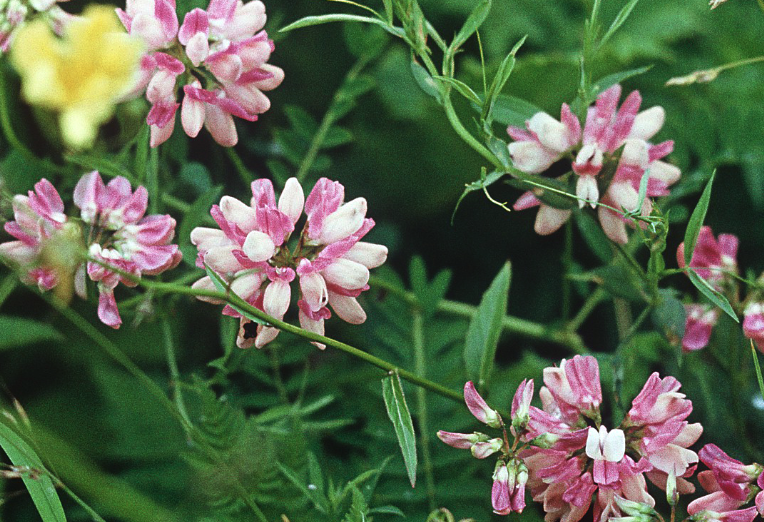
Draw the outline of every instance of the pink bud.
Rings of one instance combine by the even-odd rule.
[[[469,434],[456,433],[441,430],[437,432],[438,438],[443,442],[452,447],[460,449],[470,449],[474,444],[480,440],[480,436],[477,433]]]
[[[514,486],[514,477],[511,478],[513,483],[510,487],[510,476],[506,465],[503,461],[499,461],[493,475],[492,496],[492,506],[495,513],[502,515],[508,515],[511,511],[510,491]]]
[[[481,422],[495,428],[500,428],[502,425],[501,417],[495,410],[491,409],[477,391],[473,383],[469,381],[465,384],[464,391],[464,396],[466,404],[471,413]]]

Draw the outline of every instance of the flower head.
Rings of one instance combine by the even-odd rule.
[[[238,140],[234,116],[251,122],[270,108],[270,101],[263,93],[277,87],[284,80],[283,70],[267,63],[275,47],[263,29],[266,21],[265,6],[260,0],[244,3],[240,0],[211,0],[206,10],[197,7],[185,15],[183,22],[179,24],[174,0],[127,0],[126,9],[117,11],[128,33],[141,37],[149,52],[141,61],[142,79],[134,94],[144,91],[152,107],[146,120],[151,129],[151,146],[155,147],[167,140],[174,130],[176,112],[180,107],[182,127],[188,136],[196,137],[203,126],[207,128],[217,143],[223,146],[234,146]]]
[[[744,314],[743,329],[745,336],[753,340],[760,351],[764,350],[764,303],[759,301],[752,301],[746,308]]]
[[[717,288],[721,288],[724,282],[730,280],[730,276],[725,272],[737,273],[737,253],[739,242],[737,236],[730,234],[719,234],[718,239],[714,237],[712,229],[707,226],[702,226],[699,232],[689,265],[695,272]],[[677,249],[677,261],[680,268],[685,268],[685,246],[683,241]]]
[[[654,197],[668,194],[668,187],[679,179],[680,173],[677,168],[660,160],[673,150],[673,142],[669,141],[654,145],[649,142],[662,126],[665,118],[665,111],[658,106],[639,112],[641,97],[637,91],[632,92],[618,109],[621,87],[616,85],[600,93],[594,106],[588,109],[585,125],[582,132],[580,122],[567,105],[563,104],[560,121],[545,113],[536,113],[526,124],[526,129],[508,127],[508,133],[515,141],[509,144],[509,151],[515,167],[524,172],[535,174],[542,172],[569,153],[574,159],[571,165],[572,172],[563,176],[563,181],[568,181],[572,173],[575,177],[575,191],[582,209],[588,202],[593,208],[600,202],[611,207],[648,215],[651,211],[650,199],[645,199],[639,210],[638,189],[644,173],[650,171],[646,196]],[[535,227],[537,233],[544,235],[557,231],[571,215],[571,210],[555,208],[544,203],[532,192],[527,192],[516,201],[514,208],[518,210],[539,206]],[[601,205],[598,210],[600,223],[610,239],[619,243],[625,243],[627,239],[625,221],[621,215]]]
[[[167,215],[144,215],[147,208],[147,192],[144,186],[132,191],[129,181],[121,177],[115,177],[106,186],[96,170],[80,178],[74,192],[74,203],[80,208],[83,227],[77,225],[64,214],[64,204],[54,186],[44,178],[35,185],[35,191],[26,196],[19,195],[14,198],[15,221],[7,222],[4,229],[18,240],[0,244],[0,256],[11,262],[25,272],[24,281],[37,284],[43,291],[71,283],[78,294],[85,298],[85,276],[98,283],[99,295],[98,315],[102,322],[117,329],[121,321],[113,291],[120,282],[128,286],[136,286],[135,278],[140,278],[143,274],[154,275],[176,266],[182,258],[177,245],[169,244],[174,235],[175,220]],[[84,264],[87,255],[90,259]]]
[[[17,31],[11,53],[12,61],[22,78],[22,96],[31,104],[58,112],[62,136],[67,145],[77,149],[91,146],[96,137],[99,126],[112,117],[114,106],[135,84],[143,46],[140,41],[125,34],[110,8],[97,6],[87,8],[82,17],[75,17],[64,27],[63,38],[57,38],[44,20],[35,20]]]
[[[366,315],[356,298],[368,288],[369,270],[384,263],[387,255],[387,247],[360,241],[374,225],[374,221],[366,217],[366,199],[360,198],[344,203],[344,188],[340,183],[321,178],[306,199],[298,180],[290,178],[277,202],[271,180],[261,179],[252,182],[253,196],[249,205],[227,195],[210,211],[220,229],[198,227],[192,231],[191,240],[199,248],[198,267],[207,266],[229,282],[234,293],[252,305],[279,319],[283,318],[289,307],[292,294],[291,284],[297,277],[299,284],[298,304],[300,325],[309,331],[324,334],[324,320],[332,316],[329,307],[342,319],[352,324],[365,322]],[[253,330],[248,319],[242,317],[237,345],[243,348],[251,346],[262,347],[278,335],[278,329],[259,325]],[[298,238],[290,240],[304,209],[307,220]],[[195,287],[214,289],[214,284],[208,276],[195,282]],[[225,307],[223,314],[241,317],[233,308]]]

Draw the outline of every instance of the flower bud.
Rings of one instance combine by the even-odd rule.
[[[440,429],[437,433],[438,438],[443,442],[452,447],[460,449],[470,449],[474,444],[487,437],[485,435],[478,433],[467,434],[444,431]]]
[[[677,483],[676,474],[673,469],[668,475],[665,489],[667,501],[670,506],[674,507],[677,503],[679,496],[677,489]]]
[[[654,508],[646,504],[629,500],[618,495],[614,495],[615,501],[621,511],[631,516],[649,515],[651,518],[657,514]]]
[[[471,413],[480,421],[489,426],[495,428],[500,428],[503,424],[500,416],[497,411],[491,409],[477,391],[470,380],[465,384],[464,391],[464,396],[466,404]]]
[[[499,438],[495,438],[488,441],[475,442],[470,449],[473,456],[478,459],[483,459],[501,450],[503,444],[503,440]]]

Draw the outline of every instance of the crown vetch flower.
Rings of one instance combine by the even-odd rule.
[[[745,336],[753,340],[760,351],[764,351],[764,302],[756,301],[751,301],[746,307],[744,312],[743,329]]]
[[[706,347],[711,337],[712,331],[718,320],[719,314],[718,309],[709,305],[699,304],[689,304],[685,306],[686,318],[685,331],[682,341],[682,349],[686,352],[699,350]]]
[[[699,452],[700,460],[710,468],[698,474],[699,481],[708,494],[691,502],[688,507],[688,511],[696,520],[707,519],[719,519],[752,520],[756,513],[764,517],[764,467],[757,463],[746,465],[728,455],[716,445],[707,444]],[[738,509],[752,501],[754,501],[754,507]]]
[[[85,285],[86,275],[93,281],[98,283],[99,293],[98,317],[105,324],[118,329],[121,321],[113,291],[120,282],[128,286],[136,286],[135,279],[145,275],[155,275],[176,266],[182,258],[177,245],[169,244],[174,237],[175,220],[168,215],[145,215],[149,195],[142,185],[133,192],[129,180],[118,176],[105,185],[98,172],[94,171],[84,175],[76,185],[73,198],[85,227],[79,227],[65,216],[63,201],[51,183],[43,178],[27,196],[15,196],[14,201],[15,221],[7,222],[4,229],[18,240],[0,244],[0,255],[26,271],[25,282],[35,283],[43,290],[50,290],[61,282],[61,276],[73,276],[73,287],[81,297],[86,298]],[[90,259],[85,263],[86,252]]]
[[[279,319],[283,318],[289,307],[291,296],[291,283],[297,277],[299,282],[298,307],[301,327],[323,335],[324,321],[331,316],[330,308],[342,319],[352,324],[361,324],[367,316],[356,298],[368,288],[369,270],[384,263],[387,256],[387,247],[361,241],[374,225],[374,221],[366,217],[367,204],[363,197],[344,203],[344,188],[340,183],[320,178],[306,199],[297,178],[289,178],[277,203],[271,180],[261,179],[252,182],[253,196],[249,205],[226,195],[210,211],[220,229],[198,227],[192,231],[191,239],[199,251],[197,266],[206,265],[230,283],[232,291],[250,304]],[[237,345],[242,348],[253,346],[262,347],[278,335],[278,329],[259,325],[254,328],[250,321],[226,305],[222,313],[242,319]],[[304,210],[307,220],[299,236],[289,241]],[[208,275],[196,282],[193,287],[215,289],[214,285]]]
[[[594,209],[597,202],[647,215],[651,212],[651,201],[645,198],[641,209],[636,208],[639,202],[638,191],[642,176],[649,168],[648,197],[656,197],[668,194],[668,187],[679,179],[680,173],[677,168],[660,160],[673,150],[673,141],[668,141],[654,145],[648,141],[661,129],[665,118],[665,111],[658,106],[639,112],[642,97],[634,90],[617,109],[622,87],[615,85],[599,95],[594,106],[589,108],[582,133],[580,123],[567,104],[563,104],[560,122],[544,112],[535,114],[526,124],[526,129],[509,126],[508,132],[514,142],[509,144],[509,151],[515,167],[524,172],[535,174],[541,173],[567,154],[573,155],[572,172],[563,176],[566,181],[571,173],[576,175],[576,191],[581,209],[589,202]],[[536,232],[543,235],[554,233],[569,219],[572,211],[556,208],[541,202],[533,192],[527,192],[518,199],[513,208],[517,210],[540,206],[534,227]],[[625,221],[622,216],[600,205],[598,212],[600,223],[609,238],[617,243],[625,243],[627,239]]]
[[[729,275],[724,273],[725,271],[737,273],[737,254],[739,242],[737,236],[730,234],[719,234],[718,239],[714,237],[711,227],[703,226],[700,230],[690,263],[690,267],[700,276],[719,289],[724,282],[730,279]],[[682,242],[677,249],[677,261],[680,268],[686,267],[685,261],[684,242]]]
[[[43,291],[52,289],[58,282],[57,268],[46,265],[41,255],[46,243],[63,229],[69,219],[64,213],[64,203],[54,186],[45,178],[35,184],[34,191],[29,191],[28,196],[16,195],[12,204],[15,220],[4,224],[4,230],[17,240],[0,244],[0,257],[25,271],[22,280],[28,284],[35,284]]]
[[[471,450],[476,457],[483,458],[491,454],[499,455],[493,477],[492,504],[496,513],[505,514],[522,509],[520,503],[515,504],[513,470],[524,470],[533,500],[543,504],[547,521],[578,522],[592,506],[596,522],[622,517],[624,508],[630,516],[636,507],[649,512],[656,502],[648,492],[646,478],[665,489],[669,472],[679,477],[687,477],[693,473],[699,456],[687,448],[700,437],[702,429],[699,424],[689,424],[686,420],[692,409],[692,403],[678,392],[680,385],[673,377],[660,378],[657,373],[650,377],[621,424],[611,430],[602,423],[600,408],[602,397],[597,359],[590,356],[576,356],[544,371],[544,385],[539,392],[543,408],[532,407],[533,380],[525,380],[518,386],[512,405],[511,442],[504,429],[500,440],[481,433],[465,434],[440,431],[438,435],[444,442],[454,447]],[[484,424],[495,415],[497,428],[504,428],[500,418],[477,393],[470,382],[465,387],[465,398],[471,412]],[[682,493],[692,492],[693,486],[683,478],[677,478],[677,490]],[[483,453],[481,444],[492,447],[490,452]]]
[[[251,122],[270,108],[270,101],[264,93],[278,87],[284,78],[283,69],[267,63],[275,47],[263,29],[266,21],[265,6],[260,0],[244,3],[240,0],[211,0],[206,10],[196,8],[185,15],[183,23],[179,25],[174,0],[127,0],[126,10],[116,10],[128,32],[143,39],[149,51],[142,59],[142,79],[134,93],[138,94],[145,89],[146,97],[153,106],[146,119],[151,129],[151,146],[155,147],[167,140],[174,130],[176,112],[180,106],[182,127],[188,136],[196,138],[202,127],[206,127],[217,143],[223,146],[234,146],[238,140],[234,116]]]
[[[67,145],[77,149],[91,146],[96,137],[99,126],[112,117],[114,105],[135,86],[143,47],[141,41],[125,34],[111,9],[103,6],[90,6],[81,17],[73,17],[63,29],[63,38],[56,38],[45,20],[36,20],[22,27],[15,36],[11,55],[12,61],[22,78],[22,93],[27,102],[58,112],[62,136]]]

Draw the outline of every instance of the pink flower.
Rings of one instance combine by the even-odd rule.
[[[45,178],[35,185],[35,192],[14,198],[15,221],[6,224],[4,229],[19,240],[0,244],[0,255],[28,270],[24,282],[37,283],[41,290],[49,290],[58,284],[60,273],[74,274],[74,288],[80,296],[85,297],[85,276],[98,283],[99,295],[98,315],[101,322],[118,329],[121,321],[113,291],[120,282],[128,286],[136,286],[135,279],[144,275],[155,275],[174,267],[181,261],[181,255],[177,246],[170,243],[174,236],[175,220],[168,215],[145,215],[148,195],[144,186],[132,191],[129,180],[118,176],[105,185],[96,170],[80,178],[74,190],[74,204],[79,207],[84,229],[69,221],[64,213],[64,204],[55,188]],[[54,264],[63,266],[48,266],[49,259],[57,260]],[[85,267],[85,249],[90,258]],[[89,243],[84,245],[82,232]],[[133,277],[118,273],[115,269]]]
[[[513,512],[522,513],[525,507],[525,489],[528,478],[528,474],[527,469],[523,463],[517,459],[513,459],[508,464],[501,460],[498,461],[493,475],[492,495],[492,506],[495,513],[501,515],[507,515]]]
[[[155,275],[177,266],[181,259],[181,254],[177,246],[169,243],[173,239],[176,221],[168,215],[145,215],[148,203],[148,193],[142,185],[133,192],[129,181],[122,177],[115,177],[108,184],[104,184],[98,172],[94,171],[81,177],[74,191],[74,204],[81,209],[82,220],[92,228],[87,237],[98,238],[87,247],[91,260],[87,264],[87,273],[91,280],[99,283],[99,302],[98,315],[103,323],[118,329],[121,321],[113,291],[120,282],[128,286],[136,286],[136,282],[108,268],[113,267],[138,278],[142,275]]]
[[[602,401],[598,363],[593,356],[577,356],[570,360],[563,359],[559,367],[545,368],[544,373],[544,382],[546,386],[540,392],[547,412],[551,413],[572,427],[580,422],[581,416],[592,417],[598,415],[599,406]]]
[[[695,304],[685,305],[686,317],[685,333],[682,339],[682,347],[685,352],[700,350],[708,345],[712,331],[718,320],[718,309],[707,305]]]
[[[12,203],[15,220],[4,224],[4,230],[17,240],[0,244],[0,257],[25,271],[23,281],[28,284],[37,284],[41,291],[51,290],[58,282],[58,276],[55,267],[47,266],[41,256],[46,243],[63,229],[68,219],[64,212],[64,204],[55,187],[45,178],[34,184],[35,191],[28,191],[28,196],[16,195]]]
[[[710,469],[697,474],[699,481],[708,494],[691,502],[688,507],[688,511],[695,518],[709,520],[720,520],[751,521],[757,512],[764,517],[764,467],[759,464],[745,465],[741,462],[728,456],[724,451],[712,444],[707,444],[699,451],[700,458]],[[755,491],[755,496],[754,500],[755,506],[745,509],[739,509],[751,500]]]
[[[270,101],[263,93],[278,87],[284,78],[283,70],[267,63],[274,48],[273,43],[262,29],[266,23],[265,6],[260,0],[251,1],[245,4],[240,0],[211,0],[207,10],[196,8],[189,12],[179,27],[174,0],[150,0],[146,2],[128,0],[126,11],[116,10],[130,34],[138,35],[145,41],[150,52],[142,61],[142,79],[135,95],[145,89],[147,98],[152,105],[147,121],[151,128],[151,146],[155,147],[167,140],[174,130],[176,109],[180,106],[182,126],[187,135],[195,138],[204,125],[217,143],[223,146],[233,146],[239,141],[233,117],[254,121],[270,108]],[[187,83],[177,85],[176,80],[181,76]],[[179,94],[183,102],[177,102]]]
[[[654,107],[638,113],[642,98],[637,91],[632,92],[618,109],[621,87],[616,85],[599,94],[595,106],[589,108],[583,133],[579,121],[567,105],[563,104],[560,123],[546,113],[537,113],[526,124],[527,130],[514,127],[508,127],[508,133],[515,141],[509,144],[509,151],[515,167],[524,172],[535,174],[543,172],[569,152],[574,158],[571,167],[576,176],[576,194],[582,209],[588,201],[594,209],[599,201],[614,208],[632,211],[639,210],[642,215],[649,215],[652,203],[646,198],[641,209],[637,209],[639,184],[644,173],[649,168],[648,197],[667,195],[669,186],[679,179],[680,173],[677,168],[660,160],[672,151],[674,142],[668,141],[653,146],[649,141],[663,125],[665,113],[661,107]],[[570,217],[571,210],[555,208],[542,202],[531,192],[526,192],[513,206],[517,210],[540,206],[535,225],[536,232],[543,235],[550,234],[559,229]],[[627,239],[624,217],[600,205],[598,212],[601,225],[610,239],[619,243],[625,243]],[[599,175],[607,168],[612,168],[611,175],[604,179]]]
[[[719,234],[718,239],[714,238],[712,228],[703,225],[699,233],[690,264],[691,268],[695,269],[696,273],[708,281],[719,290],[721,284],[730,279],[730,276],[724,273],[725,270],[737,274],[737,253],[739,241],[737,237],[731,234]],[[684,243],[680,243],[677,252],[677,261],[680,268],[685,268]]]
[[[67,1],[65,0],[31,0],[27,2],[20,0],[8,0],[0,11],[0,53],[7,52],[12,43],[15,31],[27,21],[42,13],[50,24],[56,34],[61,35],[63,31],[63,26],[73,17],[56,5],[56,1]]]
[[[320,334],[324,333],[324,320],[332,316],[329,307],[342,319],[352,324],[365,322],[366,315],[356,298],[368,288],[369,270],[383,264],[387,255],[387,247],[360,241],[374,225],[374,221],[366,217],[366,202],[362,197],[344,204],[344,187],[339,183],[321,177],[306,200],[298,180],[290,178],[277,202],[272,184],[267,178],[252,182],[253,196],[249,205],[225,195],[210,211],[220,229],[198,227],[192,231],[191,240],[199,249],[198,266],[208,266],[231,284],[232,291],[250,304],[279,319],[283,318],[288,309],[291,297],[291,283],[297,276],[299,283],[298,306],[300,323],[303,328]],[[261,347],[278,336],[278,329],[259,325],[253,330],[248,319],[241,317],[241,328],[237,342],[239,347]],[[289,241],[304,208],[307,219],[297,243]],[[214,284],[208,276],[193,284],[198,288],[215,289]],[[232,308],[225,307],[224,314],[240,317]]]
[[[764,351],[764,302],[754,301],[747,305],[744,314],[743,329],[745,336],[753,340],[760,351]]]

